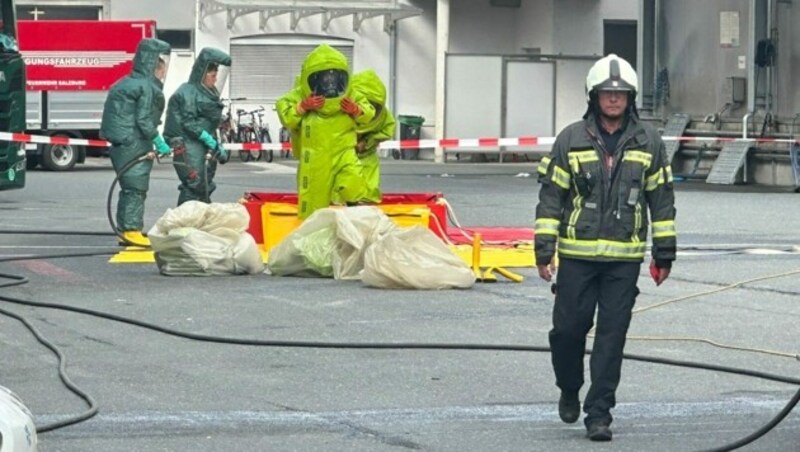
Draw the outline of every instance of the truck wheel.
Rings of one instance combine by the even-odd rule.
[[[77,162],[79,153],[77,148],[71,145],[55,144],[50,144],[45,146],[41,159],[42,166],[46,169],[52,171],[66,171],[72,169]]]

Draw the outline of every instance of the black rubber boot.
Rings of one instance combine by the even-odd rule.
[[[612,440],[612,432],[609,427],[609,425],[603,422],[598,422],[590,424],[587,428],[587,437],[592,441],[604,442]]]
[[[563,391],[559,400],[559,415],[562,421],[566,423],[575,423],[580,416],[580,401],[577,394],[569,394]]]

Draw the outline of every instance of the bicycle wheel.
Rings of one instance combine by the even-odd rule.
[[[247,142],[249,143],[260,144],[257,136],[256,131],[251,129],[248,134],[248,138]],[[263,151],[259,149],[259,150],[250,151],[254,161],[258,161],[262,157]]]
[[[252,151],[241,149],[243,150],[239,150],[239,157],[242,162],[248,162],[253,160],[254,158]],[[239,130],[237,140],[240,143],[247,143],[250,141],[246,138],[249,138],[249,131],[243,130]]]
[[[270,143],[272,142],[270,134],[268,129],[264,129],[262,132],[262,138],[260,141],[263,143]],[[271,149],[264,151],[264,160],[267,162],[272,162],[274,158],[274,151]]]

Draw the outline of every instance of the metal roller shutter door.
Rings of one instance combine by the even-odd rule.
[[[287,45],[235,44],[231,43],[231,49],[232,62],[230,88],[230,98],[244,97],[249,100],[267,103],[272,103],[294,86],[294,79],[300,72],[302,64],[309,52],[316,48],[316,45]],[[333,46],[346,56],[352,69],[353,46]]]

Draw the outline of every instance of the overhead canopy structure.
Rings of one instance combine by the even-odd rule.
[[[353,31],[358,31],[363,21],[370,18],[384,17],[384,30],[390,30],[397,20],[422,14],[422,10],[413,6],[402,3],[398,0],[348,0],[344,1],[328,0],[199,0],[199,23],[201,28],[205,28],[205,19],[211,15],[223,12],[227,14],[227,28],[232,29],[237,19],[243,16],[255,13],[259,14],[259,28],[265,30],[269,20],[275,17],[287,14],[291,15],[291,29],[295,30],[298,24],[302,19],[316,15],[322,15],[322,30],[326,32],[330,23],[333,19],[345,16],[353,16]]]

